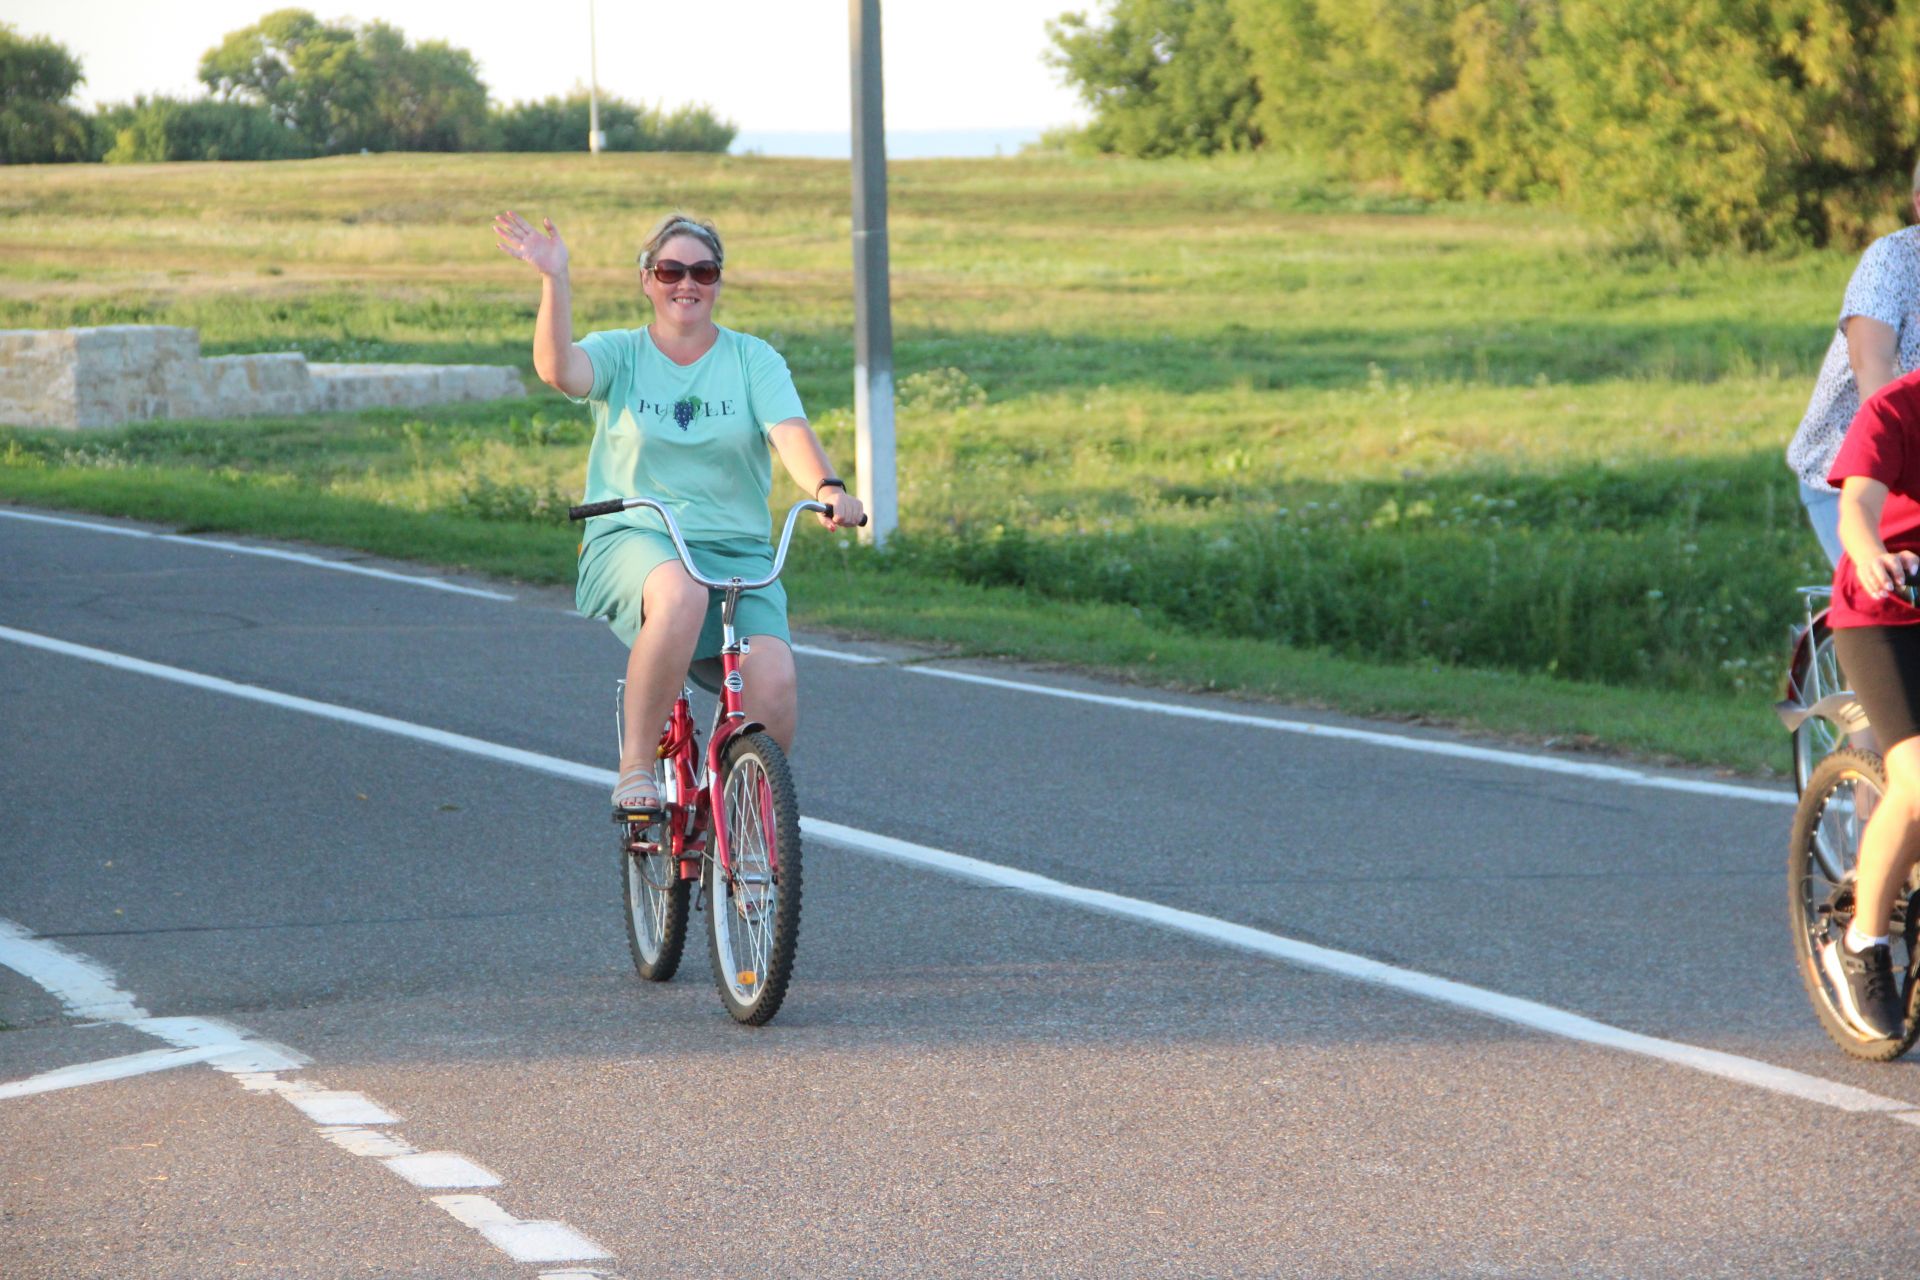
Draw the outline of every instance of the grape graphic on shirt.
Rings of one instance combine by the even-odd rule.
[[[703,405],[702,400],[698,397],[687,397],[676,401],[672,408],[675,422],[683,431],[688,429],[691,422]]]

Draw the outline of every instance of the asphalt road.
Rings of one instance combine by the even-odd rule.
[[[1893,1158],[1920,1134],[1920,1070],[1846,1060],[1814,1024],[1787,952],[1781,790],[1582,757],[1435,755],[1447,735],[802,635],[803,721],[794,764],[810,835],[800,966],[773,1025],[743,1030],[723,1014],[698,939],[671,985],[638,982],[626,954],[605,789],[618,644],[556,591],[460,580],[504,599],[338,569],[431,572],[320,551],[336,568],[0,507],[0,1082],[0,1275],[28,1277],[1341,1276],[1912,1276],[1909,1179]],[[887,854],[886,838],[989,863],[967,879]],[[582,766],[573,775],[407,733],[412,725]],[[183,672],[324,705],[276,705]],[[397,724],[350,724],[325,708],[373,713]],[[1316,737],[1301,722],[1378,735]]]

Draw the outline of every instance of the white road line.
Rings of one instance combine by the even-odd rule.
[[[125,1079],[181,1066],[203,1063],[225,1051],[219,1047],[154,1050],[47,1071],[18,1081],[0,1084],[0,1099],[19,1097],[113,1080]]]
[[[464,586],[436,578],[398,573],[282,549],[245,544],[210,538],[158,533],[141,529],[0,508],[0,517],[37,523],[81,529],[95,532],[219,550],[280,560],[458,594],[500,601],[513,601],[515,596],[490,590]]]
[[[137,1006],[129,995],[119,989],[109,971],[86,957],[41,939],[9,921],[0,921],[0,963],[28,978],[58,1000],[72,1017],[95,1021],[129,1023],[147,1017],[146,1011]]]
[[[887,665],[888,659],[798,643],[793,643],[790,647],[795,654],[816,657],[853,665]]]
[[[1376,746],[1604,781],[1622,785],[1792,806],[1798,801],[1791,791],[1659,776],[1634,769],[1369,730],[1282,719],[1056,687],[922,665],[904,665],[899,668],[906,673],[1122,709],[1286,733],[1364,743]]]
[[[1366,743],[1376,747],[1445,756],[1639,787],[1791,806],[1798,800],[1790,791],[1654,775],[1635,769],[1389,733],[1266,717],[1144,699],[1094,693],[947,669],[927,664],[899,664],[883,658],[812,645],[793,644],[794,653],[854,665],[894,666],[907,673],[1140,712],[1243,726],[1269,731]],[[511,595],[359,566],[296,552],[149,531],[0,508],[0,516],[263,556],[495,600],[512,601]],[[562,611],[578,618],[577,610]]]
[[[1856,1088],[1753,1059],[1635,1033],[1553,1007],[1160,904],[1060,882],[1040,875],[816,819],[802,818],[802,833],[889,860],[911,864],[972,881],[1007,888],[1194,936],[1296,965],[1455,1007],[1553,1035],[1646,1056],[1779,1093],[1853,1112],[1920,1112],[1920,1105],[1883,1097]]]
[[[602,1259],[612,1256],[599,1246],[562,1223],[547,1221],[526,1221],[516,1218],[487,1197],[474,1195],[432,1196],[433,1201],[458,1220],[478,1230],[492,1243],[519,1262],[566,1262]]]
[[[616,780],[612,772],[382,716],[265,689],[1,626],[0,639],[115,668],[404,737],[581,781],[588,781],[611,788]]]
[[[1652,1058],[1722,1078],[1851,1112],[1911,1112],[1919,1106],[1757,1060],[1635,1033],[1553,1007],[1148,901],[1067,884],[1032,873],[817,819],[802,818],[803,832],[868,854],[1099,911],[1257,953],[1298,966],[1374,985],[1553,1035]],[[1,628],[0,637],[112,666],[285,707],[607,788],[616,781],[612,771],[314,701],[294,698],[104,651]]]
[[[454,1152],[421,1152],[397,1138],[362,1126],[398,1124],[397,1118],[361,1093],[325,1089],[309,1081],[280,1079],[280,1072],[305,1065],[308,1060],[291,1049],[255,1038],[247,1030],[215,1018],[151,1017],[122,989],[106,966],[0,917],[0,964],[25,976],[59,1000],[70,1016],[123,1024],[181,1046],[46,1073],[0,1088],[0,1099],[48,1091],[24,1087],[59,1076],[93,1072],[94,1080],[118,1078],[193,1061],[208,1061],[250,1092],[276,1094],[320,1124],[317,1133],[352,1154],[380,1159],[389,1170],[415,1186],[433,1188],[498,1186],[501,1180],[489,1170]],[[560,1221],[519,1222],[482,1197],[435,1197],[438,1202],[516,1261],[557,1262],[604,1258],[610,1256]],[[492,1208],[471,1221],[446,1205],[446,1200],[473,1201]],[[116,1066],[130,1069],[102,1076],[99,1070]],[[75,1080],[50,1086],[56,1088],[94,1081]]]

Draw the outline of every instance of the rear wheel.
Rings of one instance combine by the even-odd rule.
[[[760,1026],[775,1016],[787,990],[796,949],[801,903],[801,856],[798,803],[785,755],[767,734],[757,732],[736,737],[726,748],[723,764],[723,812],[714,816],[725,823],[731,867],[723,874],[715,856],[707,860],[709,957],[723,1002],[736,1022]]]
[[[1822,623],[1816,623],[1793,674],[1794,687],[1808,706],[1820,697],[1846,688],[1834,649],[1832,632]],[[1817,717],[1809,717],[1792,733],[1793,775],[1797,789],[1804,791],[1814,770],[1827,755],[1844,744],[1844,736],[1833,722]]]
[[[689,882],[680,877],[678,860],[672,856],[669,829],[674,814],[668,813],[652,824],[629,823],[622,826],[621,855],[623,904],[631,955],[640,978],[663,983],[674,975],[682,958],[686,938],[689,903]]]
[[[1914,881],[1910,878],[1897,903],[1890,932],[1893,965],[1907,1013],[1903,1034],[1890,1040],[1869,1036],[1855,1027],[1841,1011],[1834,983],[1822,964],[1823,948],[1840,938],[1853,916],[1855,880],[1861,833],[1887,788],[1884,767],[1877,754],[1843,747],[1825,757],[1811,773],[1795,812],[1789,855],[1789,906],[1796,963],[1823,1030],[1849,1055],[1869,1060],[1890,1061],[1909,1051],[1920,1033],[1912,962],[1920,929],[1913,899]]]

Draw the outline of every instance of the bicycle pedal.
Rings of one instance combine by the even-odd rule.
[[[612,821],[616,824],[638,824],[648,827],[661,819],[664,810],[659,808],[647,809],[631,809],[615,807],[612,812]]]

